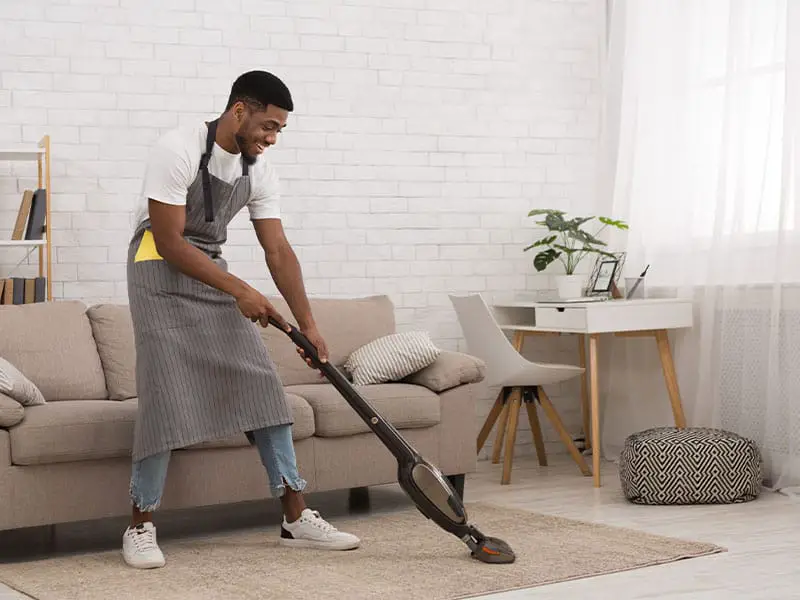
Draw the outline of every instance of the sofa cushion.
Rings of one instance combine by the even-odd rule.
[[[394,306],[388,296],[380,295],[360,298],[337,299],[333,298],[311,298],[309,302],[318,328],[328,347],[329,361],[339,367],[343,366],[346,359],[354,350],[379,337],[395,332]],[[284,385],[314,384],[319,382],[319,371],[310,368],[298,354],[295,345],[284,332],[272,327],[260,329],[261,335],[277,368]],[[268,298],[280,313],[292,323],[296,323],[286,302],[279,296]]]
[[[94,400],[107,398],[105,378],[86,311],[86,305],[78,301],[59,300],[37,303],[14,305],[0,305],[0,354],[28,377],[41,391],[47,401],[66,400]]]
[[[45,400],[40,390],[17,368],[5,359],[0,358],[0,393],[5,394],[16,401],[23,406],[31,406],[44,404]]]
[[[289,400],[293,415],[294,421],[292,428],[292,440],[297,441],[313,436],[315,431],[314,416],[312,408],[306,400],[295,394],[287,393],[287,399]],[[201,449],[225,447],[236,447],[249,445],[249,442],[244,432],[230,437],[217,440],[210,440],[189,446],[187,449]]]
[[[131,452],[137,405],[136,400],[117,401],[103,400],[65,400],[38,406],[26,407],[23,422],[8,431],[10,435],[12,464],[19,465],[32,465],[129,456]]]
[[[0,428],[9,428],[13,427],[23,420],[24,416],[24,407],[15,400],[4,394],[0,393]]]
[[[355,350],[347,359],[344,365],[345,370],[351,375],[353,383],[357,385],[365,385],[399,381],[409,375],[419,371],[433,363],[441,351],[433,343],[426,331],[411,331],[391,334],[374,340]]]
[[[423,387],[402,383],[386,383],[364,386],[356,386],[357,390],[372,407],[398,430],[429,427],[440,423],[440,400],[437,394]],[[331,383],[318,383],[289,386],[287,390],[304,398],[313,407],[315,424],[315,435],[322,437],[338,437],[370,432],[370,428],[347,402]]]
[[[478,358],[461,352],[442,350],[435,362],[423,369],[404,378],[404,382],[423,386],[435,392],[442,392],[460,385],[481,382],[485,378],[486,370],[485,362]]]
[[[103,367],[109,398],[115,401],[137,397],[135,375],[136,355],[134,334],[130,309],[127,304],[97,304],[88,308],[87,313],[92,329],[99,356]]]
[[[26,408],[23,421],[9,431],[11,438],[12,463],[18,465],[44,464],[130,456],[132,449],[134,429],[138,403],[136,398],[122,401],[103,400],[91,401],[64,401]],[[289,393],[289,398],[294,414],[293,439],[297,440],[314,435],[314,419],[311,406],[301,397]],[[249,442],[244,434],[218,440],[212,440],[188,447],[189,449],[246,446]]]

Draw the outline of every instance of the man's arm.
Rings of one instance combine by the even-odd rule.
[[[315,330],[316,326],[305,289],[301,268],[297,257],[285,235],[281,220],[277,218],[252,219],[258,240],[264,251],[267,265],[273,279],[280,293],[285,299],[297,321],[300,328],[305,331]]]
[[[149,199],[149,213],[152,233],[158,253],[167,261],[183,273],[234,297],[242,313],[253,321],[260,320],[262,325],[266,327],[270,316],[274,317],[282,327],[286,327],[285,320],[261,293],[239,278],[222,269],[202,251],[188,243],[183,236],[185,221],[185,206],[168,204]]]
[[[208,285],[236,297],[246,292],[249,286],[237,277],[224,271],[202,251],[188,243],[184,237],[186,207],[182,205],[173,205],[149,199],[149,213],[152,232],[158,254],[183,273]]]

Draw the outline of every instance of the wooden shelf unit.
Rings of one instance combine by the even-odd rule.
[[[44,135],[35,147],[0,148],[0,161],[37,161],[38,187],[45,190],[46,205],[45,216],[45,228],[42,240],[0,240],[0,247],[39,247],[39,276],[46,276],[47,301],[52,301],[52,256],[51,221],[51,143],[49,135]]]

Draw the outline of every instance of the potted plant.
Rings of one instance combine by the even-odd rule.
[[[537,220],[536,224],[547,228],[548,234],[524,248],[524,251],[539,249],[532,262],[539,273],[547,268],[553,261],[560,260],[566,273],[557,277],[558,295],[563,299],[582,297],[584,288],[584,276],[575,273],[577,267],[588,254],[602,255],[614,258],[613,254],[603,249],[607,244],[597,237],[609,226],[622,230],[627,230],[628,226],[625,222],[604,217],[576,217],[566,220],[564,211],[549,209],[535,209],[528,213],[529,218],[544,215],[544,220]],[[592,234],[582,227],[596,219],[601,225]]]

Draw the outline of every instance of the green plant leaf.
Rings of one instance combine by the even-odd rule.
[[[540,272],[547,268],[547,266],[555,260],[560,256],[560,252],[557,251],[552,248],[541,252],[536,255],[534,259],[534,266],[536,270]]]
[[[586,232],[582,230],[575,231],[570,231],[566,234],[572,238],[585,243],[586,244],[590,244],[606,246],[607,244],[601,240]]]
[[[614,220],[607,217],[598,217],[599,221],[607,225],[615,227],[622,230],[626,230],[629,229],[628,224],[621,220]]]
[[[535,216],[545,214],[554,214],[564,216],[565,212],[553,209],[534,209],[529,212],[527,216]]]
[[[567,222],[569,222],[572,230],[579,230],[580,226],[589,221],[590,221],[596,217],[576,217]]]
[[[615,254],[596,248],[591,247],[586,245],[582,250],[586,252],[590,252],[594,253],[614,259],[617,259],[617,256]]]
[[[546,225],[550,230],[555,231],[565,231],[570,229],[569,225],[563,218],[561,214],[557,214],[551,213],[546,217],[545,221]]]
[[[553,236],[548,236],[537,241],[529,245],[522,250],[527,251],[535,247],[537,247],[550,244],[557,239],[557,235],[551,235]]]
[[[554,248],[557,248],[561,250],[566,254],[569,256],[579,251],[581,249],[567,247],[560,244],[553,244]]]

